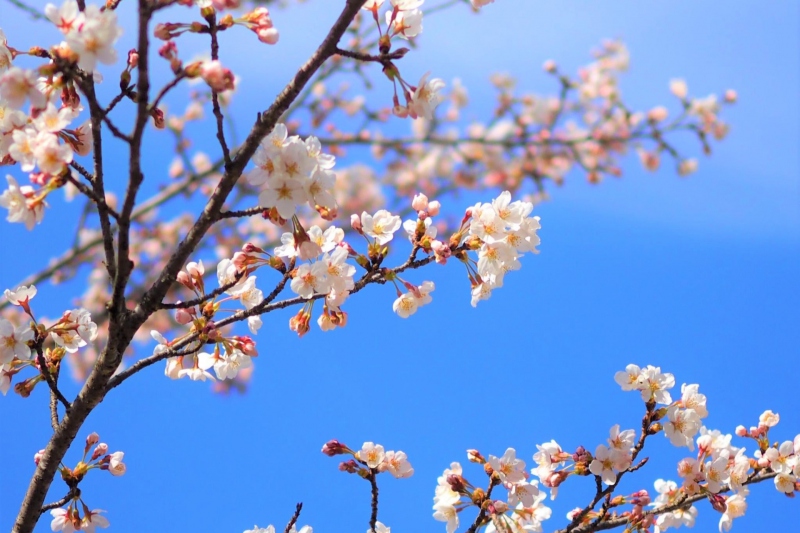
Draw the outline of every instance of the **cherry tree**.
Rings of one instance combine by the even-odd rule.
[[[341,12],[318,47],[269,105],[234,118],[233,108],[239,79],[220,59],[221,35],[247,32],[256,51],[280,46],[280,9],[245,5],[236,0],[137,0],[135,21],[117,15],[123,0],[97,5],[68,0],[39,11],[23,4],[33,17],[62,33],[61,42],[9,42],[0,30],[0,160],[9,168],[0,201],[8,223],[24,225],[34,239],[52,204],[83,201],[82,224],[73,244],[46,266],[30,265],[30,276],[5,289],[0,322],[0,391],[26,397],[47,393],[52,436],[34,456],[33,474],[12,530],[26,533],[48,517],[53,531],[93,531],[123,518],[97,509],[81,483],[94,470],[121,477],[126,471],[124,443],[105,444],[86,418],[130,378],[210,381],[215,392],[246,389],[259,356],[268,358],[264,330],[288,326],[273,319],[279,310],[292,309],[288,327],[302,337],[314,328],[333,336],[348,324],[348,302],[380,284],[394,287],[392,299],[372,298],[409,321],[423,306],[433,306],[439,265],[461,263],[471,306],[477,306],[514,280],[526,254],[537,255],[542,221],[534,212],[553,187],[580,176],[594,184],[622,173],[621,159],[632,154],[648,171],[670,164],[682,177],[697,171],[697,159],[674,141],[680,136],[696,139],[696,151],[706,153],[728,133],[722,109],[736,101],[736,92],[694,98],[683,79],[669,82],[670,104],[638,111],[624,102],[617,77],[628,67],[628,49],[618,40],[601,43],[588,64],[573,73],[548,60],[540,72],[552,80],[553,96],[524,93],[509,75],[494,75],[495,109],[483,122],[465,122],[468,92],[461,84],[407,68],[403,61],[423,44],[423,19],[449,9],[491,10],[493,0],[340,0]],[[496,455],[469,448],[464,467],[456,457],[432,486],[433,516],[448,532],[589,531],[658,531],[693,525],[703,499],[720,515],[719,529],[726,532],[746,510],[750,485],[766,482],[788,497],[800,490],[800,436],[774,435],[780,416],[767,409],[757,421],[730,431],[706,426],[707,402],[697,383],[679,383],[669,369],[631,364],[612,377],[620,388],[639,397],[644,411],[635,427],[614,424],[607,436],[587,436],[597,447],[566,449],[552,439],[522,453],[512,447]],[[341,456],[338,469],[368,482],[370,499],[364,525],[369,532],[390,532],[380,518],[379,480],[411,477],[413,455],[371,441],[348,444],[335,439],[321,444],[324,455]],[[689,453],[677,464],[677,480],[649,480],[633,495],[616,492],[621,480],[631,478],[646,464],[645,446],[660,435]],[[79,305],[65,304],[59,318],[44,317],[36,305],[66,279],[85,284]],[[591,483],[594,494],[559,521],[548,505],[563,484]],[[156,134],[175,156],[168,168],[152,168],[146,142]],[[203,38],[207,56],[193,59],[182,51],[187,38]],[[217,144],[209,155],[192,148],[208,124]],[[61,389],[68,378],[80,383],[80,392],[70,399]],[[187,103],[181,112],[165,108],[165,101],[176,94]],[[125,164],[104,158],[112,145],[126,153]],[[298,526],[300,503],[283,530],[311,532]],[[119,50],[122,32],[136,36],[133,50]],[[483,201],[464,206],[459,192],[483,196]],[[252,122],[244,139],[235,138],[239,121]],[[70,464],[65,457],[84,446],[79,462]],[[397,135],[398,123],[407,124],[411,134]]]

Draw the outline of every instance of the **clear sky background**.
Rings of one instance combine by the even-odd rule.
[[[539,67],[549,57],[570,71],[588,61],[588,51],[605,37],[622,37],[632,52],[632,68],[622,81],[623,97],[635,109],[675,102],[668,91],[669,78],[685,77],[694,96],[736,88],[741,102],[724,114],[733,130],[691,178],[679,178],[668,164],[656,174],[644,173],[634,159],[627,160],[625,178],[590,187],[576,174],[537,211],[543,221],[541,255],[525,257],[522,270],[508,276],[505,287],[474,309],[469,306],[469,286],[460,264],[410,273],[411,281],[434,280],[434,303],[406,321],[392,314],[393,288],[375,287],[346,303],[351,321],[344,330],[323,334],[315,329],[300,341],[285,325],[291,312],[268,317],[258,339],[261,356],[248,394],[214,397],[203,383],[167,381],[159,364],[113,392],[89,418],[66,462],[77,462],[84,435],[96,430],[112,449],[125,450],[129,473],[118,479],[93,473],[81,487],[89,506],[107,510],[113,532],[165,531],[234,532],[273,522],[281,530],[299,501],[306,504],[300,522],[321,531],[358,533],[368,528],[369,483],[337,471],[338,462],[318,452],[325,441],[334,437],[356,448],[367,439],[407,452],[417,472],[407,481],[380,476],[380,519],[396,532],[444,532],[444,525],[430,518],[436,477],[454,460],[466,465],[466,448],[500,456],[509,445],[531,466],[535,445],[554,438],[567,450],[604,443],[609,427],[638,428],[644,407],[636,394],[621,392],[612,375],[629,363],[660,365],[680,382],[697,383],[709,399],[708,426],[732,433],[737,424],[754,425],[764,408],[781,413],[772,440],[792,439],[800,430],[798,382],[800,327],[800,161],[798,4],[794,2],[497,1],[477,17],[462,7],[426,19],[420,47],[403,61],[404,68],[450,80],[459,76],[471,93],[468,117],[485,118],[492,106],[488,75],[501,70],[518,75],[521,86],[544,94],[555,89]],[[278,47],[255,47],[253,35],[240,30],[223,43],[223,60],[243,77],[236,107],[246,124],[320,42],[340,6],[338,1],[314,0],[272,16],[282,35]],[[12,394],[0,400],[0,529],[9,530],[34,467],[32,456],[50,437],[45,389],[24,400]],[[55,205],[32,235],[18,225],[0,225],[4,261],[0,263],[0,287],[9,287],[65,248],[77,218],[71,207]],[[785,499],[769,482],[753,488],[747,515],[734,523],[735,532],[797,531],[798,501]],[[622,486],[621,494],[652,487],[655,478],[676,478],[675,463],[691,453],[652,438],[651,462]],[[2,2],[0,24],[15,47],[56,42],[54,31],[32,30],[25,14]],[[589,502],[593,481],[572,478],[562,487],[546,531],[565,526],[567,510]],[[36,302],[51,316],[68,307],[75,293],[43,284]],[[696,531],[716,531],[719,514],[702,501]],[[465,466],[466,478],[483,485],[485,477],[477,466]],[[379,81],[371,99],[386,101],[389,87]],[[67,491],[57,479],[47,501],[59,499]],[[150,162],[156,170],[172,157],[158,152]],[[459,211],[469,203],[463,199],[444,207]],[[78,386],[64,380],[68,397]],[[119,49],[130,48],[130,30]],[[36,531],[49,531],[48,516]]]

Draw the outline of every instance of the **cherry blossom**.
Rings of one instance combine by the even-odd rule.
[[[27,98],[33,108],[44,108],[47,102],[45,96],[37,87],[37,78],[34,72],[16,67],[12,67],[0,76],[0,96],[9,107],[16,109],[20,109]]]
[[[667,411],[666,419],[664,423],[664,429],[665,435],[669,438],[671,443],[676,446],[685,446],[692,450],[694,449],[694,443],[693,438],[700,428],[701,424],[700,418],[696,411],[692,409],[681,409],[677,406],[671,406]]]
[[[427,80],[429,73],[425,73],[420,80],[412,95],[408,107],[409,113],[412,118],[419,118],[432,119],[434,110],[444,98],[439,92],[445,87],[445,82],[437,77],[429,81]]]
[[[719,529],[720,533],[730,531],[734,519],[743,516],[747,509],[747,505],[745,498],[748,494],[746,487],[744,490],[727,498],[725,501],[726,506],[719,523]]]
[[[4,319],[0,318],[0,366],[9,363],[16,357],[22,360],[27,360],[31,358],[31,350],[27,343],[34,339],[34,333],[28,326],[19,326],[15,328],[12,323]]]
[[[365,442],[362,446],[362,449],[355,453],[357,458],[367,464],[368,468],[378,468],[385,459],[385,454],[383,446],[374,444],[373,442]]]
[[[1,28],[0,31],[0,74],[6,71],[11,66],[13,58],[11,52],[8,47],[6,37]]]
[[[19,286],[16,290],[12,291],[8,289],[4,289],[4,297],[13,305],[26,306],[29,302],[37,293],[37,289],[34,284],[29,286]]]
[[[8,208],[8,214],[5,219],[9,222],[22,222],[27,230],[32,230],[35,225],[41,223],[44,216],[44,212],[45,202],[30,199],[33,195],[33,188],[27,185],[20,186],[15,179],[7,175],[8,188],[0,196],[0,207]]]
[[[385,245],[393,239],[393,234],[401,227],[401,220],[399,216],[395,216],[386,210],[378,210],[373,216],[366,212],[362,212],[360,219],[361,225],[365,234],[373,238],[378,245]]]
[[[415,471],[409,462],[405,453],[401,451],[386,451],[383,460],[378,467],[379,471],[389,471],[394,477],[399,479],[404,478],[411,477]]]

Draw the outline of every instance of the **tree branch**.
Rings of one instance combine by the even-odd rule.
[[[323,42],[304,65],[298,70],[293,79],[282,91],[269,109],[259,116],[249,135],[235,156],[201,214],[183,241],[172,255],[158,279],[146,292],[135,311],[135,322],[141,324],[158,307],[186,260],[202,239],[215,220],[229,194],[261,141],[274,127],[280,117],[323,63],[334,54],[339,40],[363,4],[365,0],[347,0],[345,7]]]
[[[296,505],[296,509],[292,517],[284,529],[284,533],[289,533],[296,524],[301,512],[303,504],[300,502]]]

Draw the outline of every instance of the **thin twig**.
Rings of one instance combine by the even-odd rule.
[[[64,406],[67,413],[68,413],[71,407],[70,403],[57,387],[57,384],[53,376],[50,372],[43,354],[42,343],[41,338],[36,344],[37,360],[40,370],[51,391]],[[57,411],[51,413],[51,423],[54,429],[59,425],[57,410],[57,406],[55,406]]]
[[[371,512],[369,525],[371,533],[375,533],[375,531],[378,515],[378,500],[379,492],[376,479],[377,475],[377,468],[371,468],[368,479],[371,485]]]
[[[296,503],[296,509],[292,517],[285,528],[283,533],[289,533],[296,524],[298,520],[303,506],[302,502]]]
[[[219,144],[222,151],[226,169],[231,165],[230,151],[224,133],[224,117],[220,106],[218,93],[212,88],[211,92],[213,113],[216,120],[216,136]],[[205,18],[209,25],[209,30],[211,41],[211,56],[212,60],[218,60],[219,56],[218,28],[216,18],[216,13],[212,13]]]
[[[73,499],[80,495],[80,491],[76,488],[72,488],[63,498],[55,502],[43,505],[39,513],[42,514],[49,510],[55,509],[61,507]]]
[[[119,214],[107,204],[105,200],[96,196],[95,192],[86,185],[80,182],[70,175],[68,175],[67,180],[75,186],[78,190],[89,198],[99,207],[104,208],[109,215],[118,220],[119,218]]]

